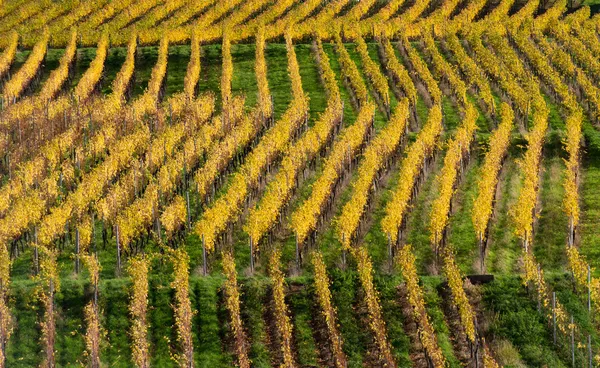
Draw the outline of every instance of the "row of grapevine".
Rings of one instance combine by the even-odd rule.
[[[360,72],[345,47],[340,36],[336,34],[336,49],[343,77],[347,81],[354,96],[355,102],[358,107],[363,106],[368,100],[368,91]]]
[[[442,3],[430,14],[426,17],[419,20],[413,27],[420,30],[424,30],[425,31],[420,33],[428,33],[432,29],[437,33],[437,28],[444,28],[446,22],[449,22],[448,18],[453,11],[459,3],[459,0],[447,0]]]
[[[362,20],[359,24],[361,34],[363,35],[367,34],[373,30],[373,27],[377,27],[377,25],[382,24],[388,21],[398,10],[405,2],[405,0],[391,0],[381,7],[377,13],[370,17]]]
[[[442,367],[446,366],[445,358],[439,346],[436,333],[431,323],[429,315],[427,313],[423,294],[423,290],[419,284],[419,279],[416,267],[416,259],[412,252],[411,244],[407,244],[402,247],[397,258],[408,293],[408,300],[412,309],[412,314],[417,326],[419,339],[427,356],[431,361],[434,367]]]
[[[158,0],[143,0],[141,1],[135,1],[124,10],[116,14],[106,22],[104,22],[99,28],[104,32],[113,35],[121,32],[122,28],[129,24],[133,21],[144,15],[145,13],[161,2]],[[96,29],[86,29],[82,31],[82,43],[86,44],[92,41],[97,31]],[[126,33],[126,37],[122,42],[126,42],[130,35]]]
[[[444,258],[444,265],[443,270],[448,282],[454,304],[458,310],[460,321],[468,340],[472,344],[476,344],[477,333],[475,320],[476,316],[464,289],[464,283],[460,272],[451,249],[447,249]]]
[[[133,102],[130,110],[131,114],[131,120],[136,121],[148,113],[155,112],[159,103],[162,98],[162,90],[166,82],[166,77],[168,56],[169,40],[167,36],[164,36],[161,40],[158,51],[158,59],[152,70],[150,79],[146,90],[143,95]]]
[[[191,46],[190,61],[188,64],[186,74],[184,78],[184,92],[188,98],[188,99],[192,99],[196,92],[196,88],[200,77],[201,62],[200,58],[201,54],[201,50],[200,39],[198,33],[194,32],[191,38]]]
[[[583,26],[591,16],[591,11],[589,6],[582,6],[575,11],[565,15],[562,20],[567,24],[572,27],[579,28]]]
[[[477,95],[485,105],[486,110],[494,115],[495,112],[495,103],[490,86],[484,72],[481,68],[466,52],[457,36],[453,34],[450,34],[444,39],[446,47],[450,50],[456,59],[456,63],[466,80],[477,89]]]
[[[272,116],[273,110],[271,95],[268,83],[267,74],[267,69],[264,51],[265,51],[265,28],[260,26],[256,34],[256,45],[255,68],[255,73],[257,81],[258,91],[258,101],[259,111],[261,112],[263,119],[268,119]]]
[[[457,103],[461,106],[466,106],[470,103],[467,99],[467,87],[466,85],[455,70],[444,58],[439,51],[439,50],[431,33],[425,32],[422,38],[423,39],[427,56],[431,58],[431,63],[438,80],[446,80],[450,88],[450,89],[457,99]]]
[[[517,12],[510,16],[507,22],[507,28],[515,30],[519,28],[522,24],[524,22],[529,19],[533,18],[534,14],[538,9],[540,4],[540,0],[528,0],[526,4],[522,7]]]
[[[480,245],[486,240],[488,229],[490,219],[492,215],[495,195],[498,182],[498,176],[510,142],[511,134],[514,124],[514,116],[513,111],[507,103],[502,103],[500,110],[500,120],[496,130],[492,134],[489,141],[489,147],[480,170],[479,178],[477,184],[477,196],[474,202],[472,214],[472,218],[475,229]]]
[[[68,77],[75,59],[77,51],[77,33],[73,32],[63,55],[60,60],[58,68],[52,71],[52,72],[42,87],[38,97],[42,101],[48,102],[47,101],[54,98],[64,84]],[[99,45],[100,53],[103,50],[102,45]],[[90,82],[84,81],[85,84]],[[94,67],[93,63],[90,67]],[[82,95],[79,92],[78,95]]]
[[[596,119],[600,119],[600,90],[581,68],[580,68],[573,62],[572,57],[554,42],[547,39],[541,35],[533,35],[538,46],[543,53],[554,66],[563,76],[567,84],[578,86],[581,90],[583,95],[585,95],[585,101],[582,96],[579,96],[580,102],[583,106],[587,105],[590,110],[593,110],[588,112]]]
[[[137,36],[134,34],[129,40],[127,47],[127,51],[125,60],[120,70],[113,81],[111,87],[112,93],[107,98],[107,100],[104,104],[104,110],[108,111],[108,116],[114,116],[121,108],[126,98],[126,92],[131,83],[135,67],[135,58],[137,50]]]
[[[133,282],[129,305],[129,310],[131,317],[131,332],[132,360],[136,367],[141,368],[145,368],[150,367],[150,359],[148,329],[148,300],[149,282],[148,275],[150,267],[150,258],[143,256],[138,256],[129,260],[128,268],[128,272]]]
[[[553,3],[553,5],[547,9],[544,13],[536,17],[533,21],[533,27],[537,30],[543,31],[550,26],[560,18],[567,9],[568,4],[567,0],[558,0]]]
[[[354,124],[350,127],[345,129],[334,144],[325,162],[322,172],[313,185],[311,195],[291,214],[291,226],[297,238],[298,243],[302,244],[312,232],[317,231],[319,225],[326,213],[326,206],[330,202],[333,191],[347,168],[349,167],[362,146],[365,139],[372,128],[375,106],[371,103],[366,103],[360,110]]]
[[[517,111],[523,117],[529,113],[530,100],[528,95],[523,88],[507,70],[502,67],[504,63],[492,51],[484,46],[479,35],[472,35],[469,39],[469,45],[472,49],[475,55],[475,59],[479,62],[482,68],[502,89],[510,98],[514,104],[513,109]]]
[[[194,101],[183,110],[176,108],[174,121],[162,131],[150,142],[142,162],[132,164],[130,170],[122,175],[119,179],[100,200],[94,204],[95,210],[104,221],[113,222],[118,212],[143,190],[148,181],[148,178],[154,176],[178,151],[178,147],[183,146],[192,137],[199,135],[209,141],[219,134],[225,134],[217,127],[211,126],[205,127],[213,111],[214,105],[214,98],[208,96]],[[185,110],[185,115],[181,114]]]
[[[289,311],[285,301],[285,284],[284,275],[280,268],[280,262],[281,254],[279,250],[275,250],[271,256],[269,266],[269,274],[273,283],[272,287],[273,301],[273,311],[278,337],[282,357],[282,361],[279,367],[292,368],[296,366],[292,350],[292,334],[293,326],[289,315]]]
[[[49,25],[52,24],[55,19],[63,14],[73,12],[73,6],[77,4],[68,0],[67,2],[53,3],[37,15],[14,27],[21,35],[24,35],[22,43],[26,45],[34,45],[35,40],[29,40],[30,36],[37,34]],[[50,31],[49,26],[47,31]]]
[[[412,23],[416,21],[421,15],[430,5],[431,0],[425,0],[416,2],[409,8],[401,14],[391,18],[383,27],[380,26],[384,32],[386,36],[393,38],[399,33]]]
[[[152,8],[141,16],[136,22],[129,22],[127,26],[119,30],[118,36],[122,35],[126,37],[132,32],[151,29],[156,29],[157,25],[159,28],[166,29],[162,25],[162,21],[169,20],[170,15],[185,7],[188,3],[184,0],[174,0],[162,3]]]
[[[400,146],[403,138],[408,129],[408,100],[404,99],[398,103],[386,127],[379,132],[374,139],[370,141],[364,152],[361,162],[358,168],[358,177],[352,187],[352,193],[349,201],[345,204],[337,221],[337,230],[339,238],[344,248],[349,248],[358,231],[360,223],[367,208],[377,182],[377,176],[391,164],[392,159]]]
[[[60,277],[59,279],[57,260],[58,252],[54,249],[43,247],[40,247],[41,252],[40,273],[37,278],[39,286],[38,294],[43,308],[43,316],[40,322],[41,334],[40,338],[43,348],[44,356],[42,366],[50,368],[55,366],[56,319],[56,313],[54,303],[56,293],[60,291]]]
[[[352,253],[356,260],[359,279],[364,293],[364,303],[366,304],[369,316],[369,326],[373,335],[378,352],[378,358],[383,362],[383,366],[390,367],[397,367],[392,353],[391,346],[387,338],[387,333],[386,324],[384,320],[378,293],[373,282],[373,266],[367,251],[364,247],[353,249]]]
[[[9,305],[9,293],[11,264],[12,266],[11,258],[7,244],[0,243],[0,368],[5,368],[6,366],[5,362],[6,357],[4,348],[9,340],[13,330],[13,321]]]
[[[4,76],[9,72],[10,68],[14,61],[16,54],[18,46],[19,36],[17,32],[12,32],[10,36],[11,37],[7,37],[8,43],[0,56],[0,79],[4,78]]]
[[[431,97],[433,105],[440,104],[442,100],[442,93],[437,83],[426,64],[419,55],[414,47],[406,37],[402,41],[400,46],[405,52],[411,65],[419,79],[425,84],[427,91]]]
[[[330,37],[330,31],[332,30],[331,23],[339,12],[350,3],[350,0],[335,0],[326,4],[314,17],[308,18],[304,21],[298,24],[294,24],[294,27],[289,31],[293,33],[294,38],[301,38],[306,35],[315,34],[321,38]],[[274,29],[271,38],[281,33],[281,30]],[[337,31],[340,27],[332,27]]]
[[[96,56],[76,86],[74,90],[74,96],[77,101],[81,101],[86,99],[96,87],[103,71],[106,58],[108,53],[109,41],[107,36],[103,35],[98,42],[96,50]]]
[[[356,47],[360,57],[365,74],[368,78],[376,95],[380,98],[387,112],[390,107],[389,89],[387,79],[382,73],[378,64],[373,61],[369,55],[367,45],[361,35],[358,35],[354,40],[356,44]]]
[[[224,289],[226,297],[225,304],[229,312],[231,323],[231,327],[234,338],[235,351],[237,356],[238,364],[241,368],[249,368],[251,363],[248,357],[248,350],[247,341],[240,313],[240,292],[237,279],[237,274],[235,262],[233,255],[228,252],[224,252],[222,261],[223,265],[223,271],[227,279],[224,284]]]
[[[90,367],[97,368],[101,367],[100,358],[100,348],[103,332],[100,322],[100,315],[98,303],[99,281],[99,273],[101,269],[101,266],[96,255],[85,254],[83,257],[84,262],[89,270],[90,278],[90,282],[94,290],[93,300],[88,303],[84,308],[84,318],[86,325],[86,332],[84,338]]]
[[[277,19],[281,21],[281,15],[288,11],[292,12],[291,8],[295,2],[294,0],[280,0],[271,6],[266,8],[263,12],[252,18],[242,23],[244,26],[241,30],[241,32],[236,32],[236,39],[245,39],[253,35],[257,35],[260,29]]]
[[[448,145],[448,149],[444,161],[443,167],[437,179],[439,185],[438,192],[439,194],[433,202],[430,214],[430,236],[431,242],[435,249],[437,255],[439,252],[439,247],[444,245],[444,235],[448,223],[448,219],[451,208],[451,201],[455,191],[455,187],[459,174],[462,173],[464,162],[468,160],[471,146],[477,126],[476,121],[478,117],[478,113],[471,103],[466,106],[465,116],[463,122]]]
[[[204,18],[204,11],[207,15],[212,14],[212,10],[217,2],[217,0],[206,0],[208,1],[196,2],[188,2],[181,8],[173,12],[165,19],[159,23],[162,28],[170,30],[177,29],[187,23],[202,22]],[[146,28],[148,29],[138,30],[140,34],[140,41],[145,44],[149,44],[158,42],[160,38],[160,32],[156,32],[156,28]],[[201,32],[203,29],[195,29],[190,32],[190,35]],[[235,6],[238,2],[233,2]]]
[[[8,104],[19,98],[38,72],[46,55],[48,45],[49,37],[48,33],[44,33],[43,37],[36,44],[33,49],[27,60],[15,75],[4,85],[2,99]]]
[[[213,124],[220,122],[217,117],[212,124],[204,124],[196,131],[187,137],[181,148],[165,161],[156,174],[156,180],[148,184],[143,193],[132,202],[124,202],[125,208],[118,213],[115,222],[120,230],[117,237],[120,245],[127,246],[134,240],[139,238],[158,216],[158,205],[163,200],[168,199],[178,186],[185,180],[188,169],[190,173],[199,163],[204,155],[212,145],[226,134],[229,128],[223,130],[220,124]],[[108,200],[109,212],[112,204]],[[237,124],[237,119],[231,124]],[[162,140],[155,140],[160,144]]]
[[[225,108],[225,113],[231,98],[231,83],[233,76],[233,63],[231,53],[231,42],[227,32],[223,34],[222,45],[222,63],[221,86],[221,97],[222,103]]]
[[[226,228],[239,214],[247,196],[253,188],[255,188],[261,178],[264,171],[274,159],[282,154],[300,126],[306,120],[307,103],[303,91],[297,62],[293,44],[290,37],[286,37],[286,45],[288,57],[288,70],[292,83],[293,100],[290,106],[279,120],[265,134],[259,143],[246,157],[244,165],[240,168],[230,181],[230,185],[226,193],[205,210],[202,216],[195,225],[195,233],[204,238],[207,250],[212,251],[218,235],[222,233]]]
[[[510,10],[515,2],[515,0],[501,0],[499,4],[487,14],[485,16],[478,24],[482,27],[486,27],[492,25],[498,24],[504,21],[508,16]]]
[[[375,0],[364,0],[357,3],[347,12],[341,17],[337,20],[343,22],[341,23],[351,24],[356,22],[360,20],[376,2]]]
[[[401,166],[399,183],[385,209],[385,215],[381,222],[383,230],[394,244],[398,242],[408,209],[409,203],[415,194],[417,183],[428,161],[432,156],[438,144],[438,138],[442,130],[442,114],[440,105],[435,105],[430,109],[428,120],[418,135],[415,142],[406,150],[406,156],[403,160]]]
[[[279,34],[283,30],[291,31],[290,26],[298,24],[319,7],[323,3],[319,0],[308,0],[297,4],[282,17],[278,18],[275,22],[265,29],[266,38],[272,38]]]
[[[213,196],[216,188],[214,186],[221,174],[231,163],[233,159],[239,156],[241,148],[243,150],[250,145],[260,132],[260,125],[257,121],[257,117],[252,115],[242,117],[241,123],[236,126],[235,129],[216,145],[210,148],[207,154],[207,159],[202,168],[199,169],[194,176],[194,182],[197,192],[201,199]],[[239,119],[233,114],[230,114],[230,118],[235,122]],[[243,105],[238,107],[238,111],[242,113]]]
[[[316,41],[317,57],[322,76],[328,96],[328,106],[312,128],[305,132],[294,145],[289,148],[287,155],[283,158],[280,169],[277,174],[268,185],[264,194],[256,207],[250,211],[245,227],[253,242],[258,245],[261,239],[272,227],[290,199],[296,186],[298,177],[307,164],[321,152],[331,139],[341,121],[342,111],[342,104],[335,74],[329,64],[329,59],[323,50],[320,40]]]
[[[173,280],[170,285],[174,290],[174,294],[175,301],[174,305],[175,325],[177,332],[177,340],[180,347],[180,353],[176,354],[175,358],[181,367],[193,367],[193,351],[192,321],[194,314],[191,304],[190,298],[189,275],[189,257],[187,253],[184,249],[169,249],[170,257],[173,264]]]
[[[28,23],[26,21],[41,13],[47,8],[52,5],[52,2],[47,0],[41,0],[43,1],[29,2],[19,7],[18,11],[14,11],[3,19],[2,25],[0,25],[0,32],[6,32],[12,30],[16,28],[20,25]]]
[[[186,222],[188,214],[186,199],[185,199],[180,195],[176,195],[173,199],[170,204],[165,207],[160,216],[160,222],[165,232],[167,241],[172,240],[177,233],[183,228]]]
[[[385,67],[393,82],[401,87],[405,95],[409,100],[412,106],[415,106],[417,101],[417,90],[407,70],[398,60],[395,53],[394,48],[391,43],[387,38],[379,39],[380,48],[382,49],[382,60]]]
[[[66,30],[73,28],[80,20],[90,15],[95,11],[105,6],[108,2],[108,0],[100,0],[93,2],[81,2],[72,9],[54,20],[48,24],[49,33],[52,35],[52,45],[61,45],[69,43],[69,34]],[[28,38],[24,43],[27,44],[32,44],[36,35],[33,33],[24,36]]]
[[[321,253],[315,252],[312,259],[315,275],[314,279],[317,299],[320,307],[320,311],[326,325],[329,340],[336,368],[343,368],[347,367],[347,358],[342,348],[343,342],[337,323],[336,310],[332,304],[330,286],[331,282],[327,274],[327,268],[323,260]]]
[[[195,21],[185,23],[181,26],[169,30],[169,37],[172,42],[182,42],[188,40],[193,30],[197,30],[202,36],[202,40],[213,40],[223,35],[223,32],[226,27],[228,32],[234,33],[233,31],[242,19],[238,18],[246,18],[251,14],[247,13],[253,9],[243,5],[241,0],[233,0],[226,2],[217,2],[212,6],[208,7]],[[156,42],[157,33],[154,29],[150,29],[140,36],[143,43],[151,43]],[[227,16],[228,13],[235,18],[225,27],[225,23],[231,20]],[[213,23],[218,20],[221,21],[216,24]],[[231,11],[238,7],[237,11]]]
[[[451,19],[449,25],[445,25],[441,30],[445,35],[451,35],[455,34],[465,28],[472,25],[473,20],[480,12],[486,4],[486,0],[473,0],[466,5],[460,12]]]

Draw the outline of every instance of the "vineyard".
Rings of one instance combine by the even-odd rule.
[[[559,0],[0,0],[0,367],[419,367],[600,367],[600,8],[592,2]]]

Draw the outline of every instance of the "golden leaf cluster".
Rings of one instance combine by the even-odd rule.
[[[385,209],[385,215],[381,222],[383,231],[389,235],[391,241],[395,243],[398,239],[398,234],[401,229],[413,193],[413,189],[426,160],[434,153],[439,136],[442,130],[442,114],[440,105],[434,105],[430,110],[428,120],[423,128],[417,137],[416,141],[408,147],[406,156],[401,163],[399,184],[393,194]]]
[[[420,285],[415,262],[415,257],[412,252],[411,244],[407,244],[402,247],[397,257],[408,294],[408,300],[412,308],[413,316],[417,324],[419,338],[427,355],[432,360],[434,367],[445,367],[447,363],[441,350],[438,344],[437,337],[426,309],[423,293],[423,290]]]
[[[291,226],[297,236],[299,244],[307,238],[311,231],[316,230],[319,217],[329,199],[336,182],[341,176],[346,167],[358,152],[372,126],[375,109],[375,105],[371,103],[367,103],[361,108],[353,125],[345,129],[335,143],[329,155],[326,159],[323,170],[321,174],[313,185],[310,197],[305,201],[301,205],[298,209],[293,212],[291,219]]]

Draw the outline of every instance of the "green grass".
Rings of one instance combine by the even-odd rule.
[[[10,366],[19,367],[27,367],[36,366],[41,363],[40,346],[38,342],[41,336],[38,327],[38,314],[39,304],[33,299],[32,290],[32,283],[28,282],[13,284],[11,295],[13,299],[13,306],[11,310],[18,328],[14,329],[12,336],[8,343],[7,348],[6,364]]]
[[[488,332],[497,338],[504,338],[510,341],[518,350],[524,362],[529,366],[565,367],[570,366],[554,349],[552,339],[552,334],[544,318],[537,310],[532,297],[527,294],[519,278],[515,277],[496,277],[496,281],[483,287],[483,302],[492,317]]]
[[[294,336],[298,359],[299,366],[318,366],[318,353],[316,343],[313,337],[312,323],[315,313],[319,313],[315,310],[316,305],[313,301],[315,300],[315,293],[312,280],[310,282],[302,280],[294,279],[289,283],[286,301],[288,303],[290,312],[293,317],[292,321],[294,328]]]
[[[403,328],[403,317],[399,299],[397,287],[399,280],[397,277],[380,277],[375,279],[375,286],[379,293],[383,315],[386,324],[388,340],[391,346],[397,365],[402,367],[411,365],[409,350],[410,350],[410,341]]]
[[[234,95],[244,95],[246,98],[245,102],[247,107],[252,107],[256,105],[258,90],[256,78],[254,71],[255,60],[255,48],[254,44],[240,44],[236,45],[232,45],[231,51],[233,64],[233,76],[231,84],[232,91]]]
[[[470,273],[474,271],[476,262],[479,258],[477,238],[472,218],[472,214],[474,203],[477,193],[477,181],[479,177],[480,167],[481,162],[473,155],[470,165],[465,168],[464,177],[457,180],[461,180],[454,195],[453,207],[454,211],[449,219],[448,228],[448,236],[447,241],[455,251],[455,257],[457,262],[461,267],[462,273]]]
[[[242,296],[242,314],[243,322],[246,327],[248,336],[250,343],[249,355],[254,367],[271,367],[271,354],[267,345],[267,340],[266,326],[263,317],[265,313],[267,288],[271,286],[267,279],[254,277],[255,278],[240,279],[240,284]]]
[[[344,343],[343,349],[348,359],[348,367],[358,368],[363,366],[363,360],[366,353],[366,343],[369,338],[369,331],[358,323],[358,317],[354,308],[354,305],[357,298],[358,287],[359,283],[355,273],[343,272],[336,268],[329,271],[332,282],[331,286],[333,303],[337,308],[337,313],[340,332]]]
[[[584,157],[582,161],[582,180],[580,188],[581,221],[579,229],[581,235],[580,246],[581,252],[586,256],[588,261],[595,271],[594,276],[600,275],[600,235],[598,232],[598,223],[600,223],[600,198],[597,194],[597,190],[600,186],[600,133],[596,127],[592,126],[589,122],[585,122],[583,129],[585,144],[585,150]]]
[[[194,343],[195,349],[195,359],[201,366],[210,367],[228,367],[232,365],[233,360],[233,356],[224,350],[222,339],[226,325],[219,316],[222,315],[219,311],[221,304],[218,293],[222,279],[218,278],[198,278],[195,283],[192,283],[196,296],[194,305],[197,312],[194,321],[194,329],[196,336]]]
[[[444,355],[444,356],[450,367],[461,367],[460,362],[456,357],[453,350],[452,341],[449,328],[445,320],[442,304],[443,302],[441,297],[437,290],[440,287],[441,279],[434,277],[421,277],[423,294],[428,314],[431,320],[431,323],[436,333],[438,344]]]
[[[520,256],[521,247],[513,231],[514,225],[512,218],[511,211],[512,206],[516,203],[522,182],[519,169],[513,156],[509,155],[505,160],[503,167],[503,172],[504,180],[499,180],[499,194],[496,200],[496,215],[490,219],[489,242],[487,249],[486,266],[487,273],[502,274],[509,274],[516,271],[517,265],[517,261]]]
[[[190,60],[190,56],[191,50],[189,46],[170,46],[169,51],[167,65],[166,96],[170,95],[177,92],[182,92],[184,88],[184,84],[183,84],[188,64]]]

